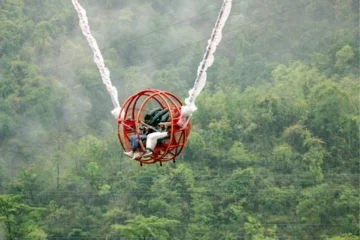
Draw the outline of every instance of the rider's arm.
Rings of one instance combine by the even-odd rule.
[[[160,122],[159,125],[161,127],[166,127],[171,126],[171,122]]]

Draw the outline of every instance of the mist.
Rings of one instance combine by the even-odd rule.
[[[191,117],[191,131],[185,147],[175,162],[164,162],[140,166],[139,162],[125,156],[118,139],[117,120],[110,114],[114,107],[93,58],[93,53],[79,26],[79,19],[71,1],[0,0],[0,239],[161,239],[311,239],[342,240],[355,239],[359,234],[359,94],[359,1],[351,0],[332,1],[248,0],[233,1],[232,9],[222,33],[223,37],[214,55],[214,62],[207,72],[207,83],[195,103],[198,108]],[[91,33],[96,40],[110,74],[111,83],[117,88],[120,105],[130,96],[148,88],[170,91],[184,101],[193,85],[221,7],[223,0],[135,0],[78,0],[87,12]],[[11,230],[6,226],[13,223]]]

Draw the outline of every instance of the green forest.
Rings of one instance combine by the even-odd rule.
[[[117,122],[111,114],[113,105],[93,58],[93,54],[79,26],[79,18],[70,0],[0,0],[0,239],[9,240],[168,240],[360,240],[360,157],[359,129],[360,125],[360,75],[359,0],[233,0],[231,13],[223,30],[223,37],[216,51],[214,64],[207,70],[207,84],[196,101],[197,109],[191,119],[191,131],[187,145],[176,161],[142,166],[125,155],[117,136]],[[199,64],[202,60],[223,0],[78,0],[86,10],[92,34],[96,39],[110,73],[112,83],[118,89],[120,105],[131,95],[148,88],[170,91],[184,101],[194,84]]]

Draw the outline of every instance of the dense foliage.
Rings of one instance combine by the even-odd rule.
[[[0,239],[16,240],[69,239],[140,239],[267,240],[304,239],[351,240],[360,238],[359,217],[359,89],[359,0],[270,0],[234,0],[232,12],[223,33],[224,37],[215,55],[214,65],[208,70],[208,83],[196,102],[198,108],[192,119],[193,126],[188,145],[176,163],[140,167],[138,163],[124,156],[117,140],[115,122],[110,112],[113,106],[92,57],[92,53],[79,27],[77,16],[70,1],[26,0],[0,0]],[[120,102],[142,88],[155,88],[171,91],[184,99],[192,86],[221,4],[221,0],[194,1],[142,0],[88,0],[79,2],[86,8],[92,31],[101,49],[113,83],[118,88]]]

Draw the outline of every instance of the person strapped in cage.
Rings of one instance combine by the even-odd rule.
[[[146,151],[143,157],[147,157],[151,156],[154,152],[154,149],[158,141],[159,140],[170,136],[171,128],[171,124],[172,124],[169,111],[166,112],[167,109],[162,110],[167,113],[162,115],[160,119],[153,119],[152,124],[157,124],[157,129],[160,131],[153,132],[147,136],[146,145]],[[172,107],[171,109],[173,116],[173,118],[177,118],[180,115],[178,111],[177,112],[175,107]]]

